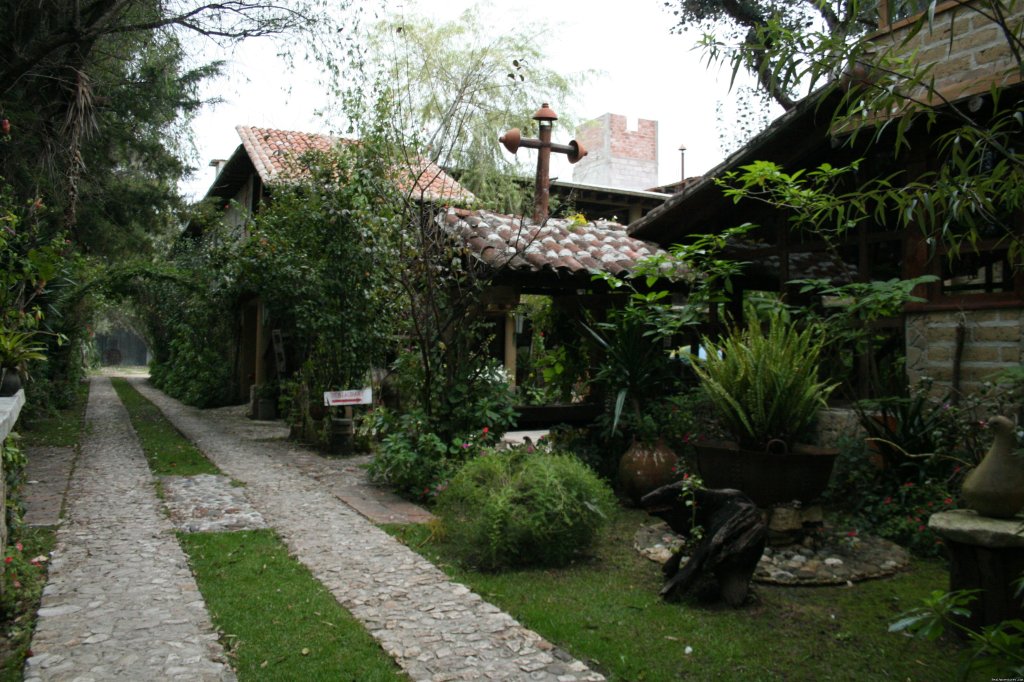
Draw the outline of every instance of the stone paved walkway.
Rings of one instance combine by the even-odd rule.
[[[151,475],[126,412],[107,379],[93,379],[86,416],[87,430],[68,490],[65,522],[60,528],[32,644],[33,655],[26,663],[25,680],[232,680],[236,678],[227,665],[185,557],[156,496]]]
[[[239,516],[226,524],[264,523],[276,529],[291,551],[365,626],[413,680],[601,680],[605,679],[461,585],[450,582],[441,571],[376,527],[373,522],[427,521],[429,513],[368,483],[362,458],[323,458],[285,440],[286,430],[280,424],[247,421],[239,408],[199,411],[184,406],[149,387],[143,378],[131,381],[148,398],[228,476],[244,483],[244,503],[233,496],[227,503],[239,508]],[[95,378],[86,419],[93,429],[84,442],[67,497],[67,517],[60,530],[25,680],[186,679],[231,679],[194,583],[153,490],[152,480],[125,412],[106,378]],[[226,494],[225,481],[212,478],[182,482],[175,496],[193,503],[171,503],[173,519],[199,529],[195,504],[215,507]]]
[[[25,507],[24,523],[30,527],[59,525],[65,494],[75,458],[75,449],[71,447],[27,447],[26,484],[23,488],[23,499]]]
[[[230,410],[201,412],[181,405],[140,380],[132,380],[140,392],[161,408],[167,418],[226,474],[245,483],[248,498],[270,526],[276,529],[291,551],[364,625],[413,680],[549,680],[561,682],[604,679],[465,587],[451,582],[441,571],[382,531],[338,497],[347,495],[366,511],[375,508],[387,519],[417,513],[398,504],[380,504],[379,494],[357,484],[366,474],[348,460],[326,460],[284,441],[266,438],[246,441],[255,427]]]

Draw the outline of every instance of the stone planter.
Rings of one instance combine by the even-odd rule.
[[[777,504],[799,501],[806,504],[818,498],[828,486],[838,450],[798,444],[789,453],[778,453],[746,450],[729,441],[709,441],[695,445],[699,470],[705,486],[709,488],[734,488],[742,491],[760,507],[765,508]]]
[[[1024,607],[1016,594],[1015,581],[1024,571],[1024,536],[1020,532],[1024,516],[1002,519],[981,516],[972,510],[952,510],[933,514],[929,519],[928,526],[945,542],[950,558],[950,590],[978,590],[977,600],[969,606],[970,615],[961,619],[962,623],[977,631],[988,625],[993,625],[1007,620],[1024,618]]]

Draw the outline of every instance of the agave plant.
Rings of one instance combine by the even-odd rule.
[[[23,373],[27,362],[31,360],[45,360],[45,346],[34,339],[38,332],[28,331],[16,331],[0,328],[0,367],[17,369]]]
[[[757,319],[751,319],[745,327],[736,327],[718,343],[704,336],[701,343],[708,353],[706,358],[690,357],[701,384],[719,415],[726,430],[732,433],[742,447],[756,450],[787,449],[806,433],[835,386],[819,380],[819,357],[825,341],[823,330],[814,324],[799,329],[788,322],[783,313],[778,311],[771,314],[767,330],[763,331]]]

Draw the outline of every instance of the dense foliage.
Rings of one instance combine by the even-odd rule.
[[[706,357],[693,356],[694,370],[726,429],[745,447],[765,451],[775,441],[785,448],[791,447],[810,428],[833,388],[819,379],[819,358],[825,339],[820,329],[810,326],[801,330],[778,311],[770,317],[767,330],[762,330],[758,319],[752,318],[745,328],[737,328],[719,342],[706,338],[702,341]]]
[[[858,407],[867,438],[849,438],[842,442],[831,486],[825,497],[832,507],[846,516],[850,525],[859,532],[874,534],[894,541],[925,557],[941,553],[941,541],[928,527],[928,517],[933,513],[959,507],[959,489],[967,472],[982,460],[992,442],[985,419],[998,414],[1011,414],[1020,404],[1020,397],[1024,384],[1008,377],[954,403],[949,396],[936,396],[928,380],[913,387],[907,397],[897,397],[861,402]]]
[[[551,566],[563,565],[587,549],[596,538],[599,530],[608,520],[614,500],[610,489],[575,457],[526,447],[511,450],[486,452],[466,464],[438,496],[437,510],[447,536],[466,563],[488,570],[530,565]]]

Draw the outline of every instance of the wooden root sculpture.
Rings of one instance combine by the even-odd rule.
[[[745,602],[750,580],[765,549],[767,530],[762,514],[750,499],[740,491],[729,489],[693,489],[687,497],[692,495],[693,505],[689,507],[682,495],[684,483],[680,481],[655,490],[641,498],[641,505],[648,513],[664,520],[677,533],[686,536],[695,523],[703,527],[705,533],[684,566],[680,566],[683,556],[681,549],[662,565],[666,580],[659,594],[667,600],[676,600],[690,589],[700,575],[704,573],[714,575],[724,599],[730,606],[737,607]]]

